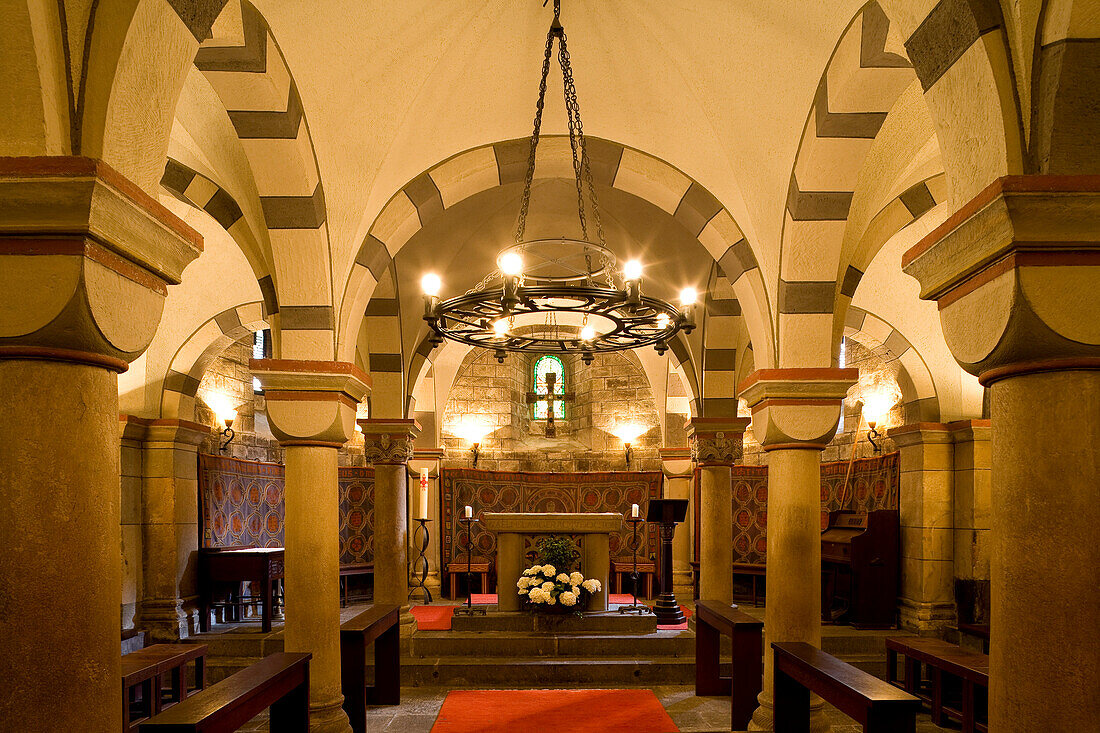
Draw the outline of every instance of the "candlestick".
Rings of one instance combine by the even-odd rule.
[[[631,518],[636,519],[640,517],[639,506],[637,503],[633,503],[631,509]]]
[[[417,515],[413,518],[422,519],[428,519],[428,471],[425,469],[421,469],[420,476],[418,497],[417,506]]]
[[[472,519],[473,515],[473,511],[471,505],[466,505],[464,508],[464,518],[468,519]]]

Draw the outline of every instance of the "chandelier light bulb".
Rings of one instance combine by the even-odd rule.
[[[670,321],[670,316],[666,313],[660,313],[656,319],[658,328],[662,329],[666,329],[669,325]]]
[[[595,329],[589,325],[585,325],[580,332],[580,338],[584,341],[590,341],[594,339],[595,335]]]
[[[681,304],[685,306],[693,305],[697,299],[697,293],[695,289],[690,287],[686,287],[681,291],[680,296]]]
[[[502,272],[508,276],[515,276],[521,274],[523,269],[523,261],[520,255],[515,252],[507,252],[500,258],[499,265]]]
[[[624,263],[623,272],[624,279],[631,281],[640,279],[642,272],[642,264],[637,260],[631,260]]]
[[[507,319],[502,318],[494,322],[493,329],[497,336],[503,336],[508,333],[509,324]]]
[[[430,296],[437,296],[440,292],[442,283],[440,277],[434,273],[426,273],[421,280],[421,286],[424,294]]]

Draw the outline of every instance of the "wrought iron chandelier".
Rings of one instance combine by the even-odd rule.
[[[560,21],[560,0],[554,0],[554,17],[547,36],[533,130],[514,244],[500,252],[496,268],[465,294],[440,301],[442,282],[436,273],[425,274],[421,282],[425,300],[424,318],[432,332],[431,341],[437,345],[445,339],[492,350],[501,363],[508,352],[580,354],[585,364],[591,363],[595,354],[652,345],[661,354],[678,332],[690,333],[695,326],[694,311],[696,292],[691,287],[682,290],[680,306],[641,293],[642,264],[633,259],[618,269],[616,256],[607,248],[583,130],[564,29]],[[548,77],[555,38],[559,43],[558,59],[562,71],[581,238],[524,239]],[[590,241],[585,202],[587,195],[597,241]]]

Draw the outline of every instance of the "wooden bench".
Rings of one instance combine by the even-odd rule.
[[[615,592],[621,594],[624,576],[629,577],[633,571],[634,566],[632,558],[619,558],[611,560],[611,571],[615,586]],[[637,564],[637,570],[640,579],[644,579],[645,587],[645,599],[653,599],[653,588],[656,571],[656,562],[646,560],[640,560]]]
[[[400,703],[400,662],[399,607],[395,605],[374,605],[340,626],[342,692],[344,696],[343,707],[349,717],[353,731],[361,733],[366,729],[366,705],[396,705]],[[365,680],[366,650],[374,642],[374,686],[367,685]]]
[[[762,688],[762,622],[729,605],[717,601],[701,600],[696,603],[696,696],[729,694],[731,698],[731,729],[745,730],[757,704],[757,697]],[[732,644],[732,677],[720,676],[720,633],[730,637]]]
[[[486,557],[473,556],[469,564],[469,570],[472,575],[478,575],[480,579],[480,593],[489,593],[488,578],[491,568],[491,561]],[[457,583],[459,576],[465,576],[468,568],[468,564],[464,557],[447,563],[447,571],[449,578],[450,598],[454,600],[457,596]],[[472,588],[468,588],[466,592],[473,593]]]
[[[188,731],[210,733],[237,730],[265,709],[270,707],[270,732],[275,733],[306,733],[309,728],[309,667],[310,653],[275,653],[175,705],[140,725],[140,733],[156,733],[172,731]]]
[[[374,570],[373,563],[351,563],[349,564],[341,564],[339,571],[340,578],[339,582],[340,584],[341,606],[345,608],[349,600],[349,593],[348,589],[351,577],[362,576],[368,575],[373,576]]]
[[[887,659],[887,679],[891,684],[912,694],[930,705],[932,723],[942,727],[948,717],[960,722],[963,732],[987,731],[986,722],[989,658],[985,654],[967,650],[935,638],[909,637],[892,637],[886,639]],[[904,659],[904,679],[897,678],[897,658],[900,653]],[[922,663],[928,670],[927,685],[922,670]]]
[[[732,569],[734,580],[739,576],[748,576],[751,581],[751,599],[753,606],[759,607],[760,594],[758,592],[758,580],[764,580],[766,577],[766,565],[762,563],[733,563]],[[736,596],[734,600],[739,600]]]
[[[774,733],[801,733],[809,729],[810,707],[810,692],[815,693],[861,724],[865,733],[915,733],[915,716],[922,706],[918,698],[891,685],[804,642],[777,642],[771,644],[774,654]]]
[[[189,690],[185,668],[190,661],[194,663],[195,690],[202,690],[205,686],[205,659],[208,647],[202,644],[157,644],[122,655],[122,680],[124,731],[135,730],[138,723],[187,698]],[[163,684],[166,677],[172,682],[166,691]],[[134,689],[140,691],[140,702],[135,700]]]

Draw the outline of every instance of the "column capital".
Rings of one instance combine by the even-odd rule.
[[[785,449],[809,449],[824,450],[835,434],[842,404],[849,388],[858,381],[858,369],[822,368],[782,368],[756,370],[738,386],[739,396],[745,399],[753,414],[752,430],[765,451]]]
[[[971,419],[949,422],[947,427],[951,432],[952,442],[959,443],[978,441],[988,441],[992,439],[991,419]]]
[[[665,447],[658,450],[662,463],[662,471],[665,477],[669,478],[690,477],[692,473],[692,452],[690,447]]]
[[[949,426],[943,423],[927,422],[918,422],[890,428],[886,432],[887,436],[894,440],[898,448],[905,448],[916,445],[933,444],[948,444],[952,442],[952,438]]]
[[[121,438],[150,443],[169,443],[185,446],[198,446],[210,435],[211,427],[202,424],[179,419],[148,419],[126,414],[119,414]]]
[[[346,362],[275,359],[253,360],[249,362],[253,373],[263,386],[269,421],[273,433],[283,446],[322,446],[339,448],[352,436],[357,405],[370,391],[370,376],[354,365]]]
[[[202,236],[132,182],[98,159],[61,156],[57,157],[0,157],[0,358],[39,359],[90,364],[121,372],[146,349],[158,327],[169,284],[179,284],[184,268],[202,252]]]
[[[700,466],[715,465],[726,465],[731,466],[743,456],[743,435],[750,422],[748,418],[724,417],[696,417],[689,420],[686,425],[686,429],[691,447],[691,459]]]
[[[920,298],[937,301],[944,336],[957,362],[986,386],[1002,378],[1037,372],[1100,368],[1100,247],[1100,176],[1002,176],[904,254],[901,268],[920,283]]]
[[[365,458],[372,465],[387,464],[396,465],[407,464],[413,457],[413,443],[420,434],[422,429],[419,423],[412,419],[368,418],[357,421],[363,433]]]

